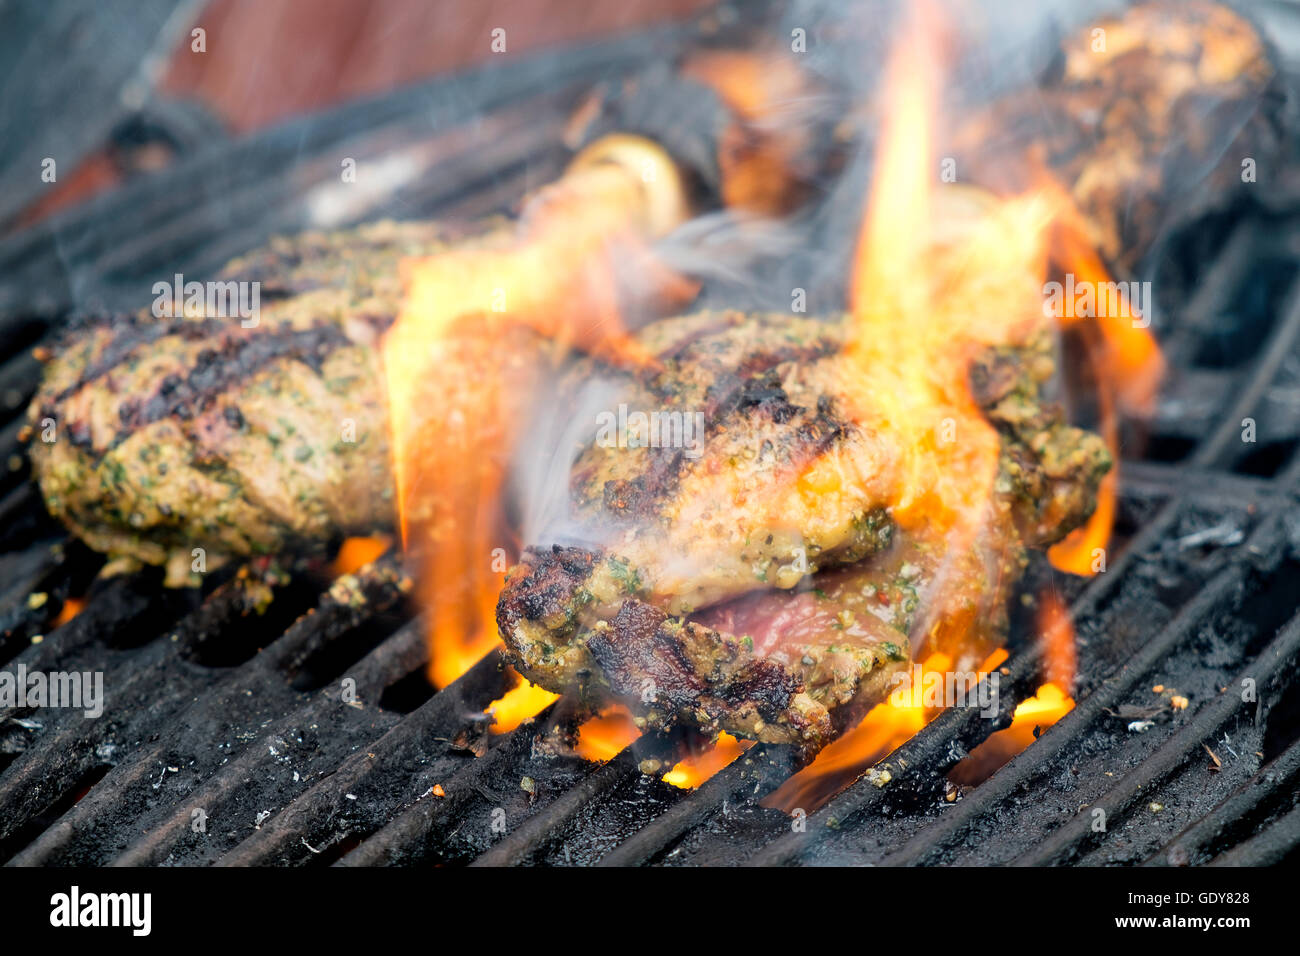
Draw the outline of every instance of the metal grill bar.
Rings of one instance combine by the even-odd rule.
[[[688,832],[704,826],[726,805],[739,805],[756,794],[770,789],[779,783],[784,774],[769,771],[776,749],[759,744],[744,756],[694,790],[678,799],[675,804],[645,827],[638,830],[598,861],[601,866],[620,866],[641,865],[652,862],[675,844]],[[788,771],[788,759],[780,761]]]
[[[1239,565],[1220,577],[1180,613],[1173,623],[1154,639],[1134,658],[1114,673],[1057,724],[1048,730],[1032,747],[1018,755],[1000,772],[964,800],[912,844],[885,859],[891,865],[912,865],[929,861],[944,847],[958,841],[974,821],[1043,773],[1043,766],[1070,747],[1086,730],[1114,708],[1168,656],[1177,652],[1209,617],[1232,605],[1233,597],[1243,586],[1247,570]]]
[[[543,861],[568,850],[559,833],[579,822],[593,805],[639,776],[630,752],[599,768],[580,768],[534,811],[527,796],[509,799],[494,785],[531,767],[536,728],[523,727],[446,779],[450,799],[422,797],[410,788],[398,799],[377,800],[360,821],[338,809],[360,783],[389,792],[393,768],[375,759],[381,754],[419,759],[429,737],[502,691],[497,661],[490,660],[373,739],[377,741],[291,802],[288,807],[221,857],[221,863],[302,862],[348,850],[342,861],[351,864],[441,859],[491,863]],[[1248,579],[1263,577],[1286,549],[1278,520],[1265,520],[1229,563],[1162,633],[1123,668],[1121,679],[1084,698],[1078,708],[1042,739],[886,862],[931,862],[961,837],[972,820],[1025,784],[1163,658],[1188,639],[1205,617],[1234,605],[1233,596],[1250,590]],[[666,810],[602,858],[608,864],[659,860],[689,833],[714,824],[723,805],[739,805],[778,782],[787,770],[761,746],[695,792],[683,794]],[[95,781],[88,796],[16,858],[15,862],[84,861],[87,825],[107,803],[123,801],[125,788],[148,786],[158,753],[149,750]],[[236,781],[265,770],[266,757],[252,745],[233,763],[213,773],[183,800],[166,804],[161,827],[114,858],[124,864],[172,859],[187,836],[192,803],[211,804],[219,814],[232,797]],[[809,839],[795,839],[778,820],[766,828],[768,846],[738,848],[752,862],[797,862],[821,839],[871,823],[871,811],[888,803],[888,792],[858,784],[809,819]],[[926,781],[918,790],[936,793],[947,769],[991,728],[967,711],[949,711],[889,759],[919,768]],[[144,611],[140,597],[152,593],[152,583],[118,580],[71,623],[29,653],[47,666],[81,656],[104,625],[132,619],[121,604]],[[1157,510],[1105,576],[1092,582],[1073,607],[1081,622],[1096,618],[1117,587],[1173,534],[1186,506],[1169,502]],[[365,697],[423,660],[415,624],[382,643],[367,660],[389,658],[379,667],[353,669]],[[271,646],[275,654],[256,658],[258,670],[276,661],[285,672],[299,670],[311,653],[373,613],[367,608],[327,634],[314,619]],[[1174,742],[1158,748],[1146,766],[1165,778],[1185,760],[1186,742],[1222,719],[1206,710]],[[264,740],[342,709],[324,691],[313,701],[272,724]],[[1185,473],[1165,466],[1150,466],[1131,483],[1151,496]],[[504,803],[524,818],[495,847],[489,822],[493,803]],[[1221,476],[1199,469],[1180,500],[1210,504]],[[1233,476],[1240,502],[1255,499],[1276,505],[1276,484]],[[1011,668],[1012,686],[1029,689],[1039,664],[1032,653],[1017,656]],[[1291,824],[1285,816],[1269,824],[1269,837],[1245,852],[1276,853]],[[1070,855],[1078,834],[1058,830],[1050,862]],[[225,620],[211,609],[234,585],[222,585],[194,615]],[[95,769],[79,763],[57,778],[69,788]],[[479,828],[476,837],[457,846],[447,843],[466,825]],[[190,624],[192,632],[216,641],[222,629]],[[405,802],[410,805],[366,840],[366,834]],[[241,672],[222,686],[237,688],[251,683]],[[404,780],[423,786],[431,777],[406,774]],[[204,643],[196,638],[179,644],[190,653]],[[38,817],[39,807],[28,807],[16,819]],[[1132,804],[1137,783],[1122,792]],[[44,794],[47,808],[56,799],[53,790]],[[143,670],[147,681],[160,668]]]
[[[1220,697],[1207,706],[1170,741],[1134,770],[1119,778],[1119,783],[1100,801],[1112,821],[1132,808],[1145,791],[1150,792],[1186,763],[1187,757],[1243,710],[1240,689],[1244,680],[1257,680],[1260,686],[1259,707],[1254,708],[1256,725],[1263,718],[1263,702],[1281,695],[1281,685],[1289,682],[1300,648],[1300,619],[1294,619],[1283,631]],[[1099,831],[1092,829],[1089,818],[1081,817],[1063,826],[1048,840],[1015,862],[1027,865],[1055,865],[1074,861],[1097,842]]]
[[[1289,299],[1285,317],[1271,337],[1263,353],[1244,379],[1246,384],[1223,414],[1218,428],[1196,451],[1189,463],[1197,467],[1229,466],[1241,451],[1242,420],[1257,409],[1264,394],[1273,383],[1284,360],[1297,354],[1297,341],[1300,337],[1300,285],[1296,285]]]
[[[531,864],[538,862],[543,853],[553,845],[558,831],[572,823],[587,807],[591,802],[607,794],[639,773],[636,760],[629,748],[563,794],[543,813],[531,817],[493,847],[471,862],[475,866],[497,866]]]
[[[370,835],[398,810],[430,796],[432,786],[454,775],[462,765],[476,760],[469,752],[453,748],[449,730],[462,726],[508,688],[509,682],[496,653],[488,655],[453,685],[435,695],[382,736],[355,751],[325,777],[313,783],[259,829],[219,859],[222,866],[313,863],[312,855]],[[330,699],[329,708],[338,709],[337,699]],[[420,642],[423,647],[422,624],[418,624]]]
[[[374,836],[342,859],[339,864],[350,866],[392,865],[437,860],[442,862],[461,861],[474,854],[452,844],[458,836],[480,851],[490,845],[494,811],[509,803],[513,809],[522,803],[514,793],[490,789],[497,777],[513,777],[516,789],[520,778],[508,768],[521,766],[529,757],[533,744],[533,734],[515,732],[483,756],[468,764],[444,786],[446,798],[429,796],[397,815]],[[553,705],[537,717],[539,723],[550,723],[555,717],[557,708]]]
[[[149,795],[172,768],[191,779],[212,769],[229,756],[229,736],[284,712],[297,697],[290,683],[294,675],[324,644],[356,627],[362,620],[391,606],[403,595],[402,577],[390,561],[357,578],[363,599],[327,594],[315,610],[299,620],[264,653],[224,678],[218,668],[187,666],[187,659],[200,653],[214,631],[229,640],[232,625],[249,612],[246,578],[235,578],[172,634],[173,640],[153,641],[125,655],[97,647],[77,656],[75,670],[105,671],[105,716],[99,720],[82,720],[80,713],[51,711],[51,725],[43,728],[39,747],[18,758],[0,783],[0,799],[7,835],[43,810],[98,765],[114,767],[95,788],[94,799],[68,814],[58,831],[48,833],[29,853],[32,861],[63,854],[86,833],[96,832],[95,849],[101,856],[114,850],[112,841],[101,837],[103,818],[158,802]],[[144,740],[157,739],[122,761],[115,754],[120,741]],[[64,670],[62,654],[45,670]],[[156,688],[167,687],[169,692],[158,700]],[[51,754],[61,755],[52,768]]]
[[[257,740],[214,772],[175,806],[175,811],[113,860],[115,865],[137,865],[214,860],[220,852],[260,826],[260,815],[278,809],[278,803],[295,782],[330,778],[345,753],[368,744],[376,734],[395,723],[397,716],[362,707],[354,708],[342,704],[339,683],[316,692],[305,705],[297,708],[275,707],[269,711],[275,715],[290,710],[285,716],[261,722]],[[402,628],[345,673],[344,680],[353,681],[358,701],[377,699],[385,682],[418,665],[424,658],[423,635],[414,627]],[[193,809],[201,809],[207,820],[208,832],[193,832]],[[254,715],[237,714],[238,726],[252,726]],[[239,695],[241,680],[224,693],[231,696]]]
[[[1219,866],[1265,866],[1286,862],[1294,857],[1295,849],[1300,843],[1300,806],[1281,819],[1269,825],[1261,832],[1212,861],[1210,865]]]
[[[1176,838],[1147,860],[1145,865],[1175,865],[1182,866],[1209,862],[1211,858],[1245,836],[1260,823],[1260,814],[1279,801],[1294,801],[1297,779],[1300,774],[1300,741],[1297,741],[1282,755],[1261,770],[1204,818],[1185,830]]]

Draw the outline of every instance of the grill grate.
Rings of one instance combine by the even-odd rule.
[[[1300,285],[1296,281],[1300,229],[1278,214],[1239,220],[1164,338],[1174,372],[1149,435],[1150,457],[1124,464],[1120,532],[1109,570],[1090,581],[1052,578],[1071,604],[1080,645],[1078,707],[981,785],[946,801],[948,771],[1009,717],[1037,684],[1041,665],[1032,647],[1018,647],[1008,663],[996,722],[970,709],[948,710],[886,760],[894,779],[882,788],[861,779],[809,816],[805,832],[792,832],[789,818],[757,803],[792,771],[783,748],[757,746],[695,791],[682,791],[638,770],[643,757],[667,754],[671,741],[647,739],[602,766],[553,753],[544,741],[566,722],[563,701],[508,735],[486,735],[480,713],[509,686],[495,653],[437,694],[420,680],[426,652],[398,559],[384,558],[358,573],[351,591],[309,571],[290,580],[259,563],[214,576],[202,593],[162,590],[153,572],[95,583],[82,613],[33,644],[67,598],[88,586],[100,561],[49,522],[20,465],[0,485],[0,569],[11,583],[0,601],[0,664],[44,670],[104,671],[107,705],[99,721],[56,710],[0,712],[0,858],[23,864],[641,864],[1010,863],[1157,864],[1279,862],[1300,846],[1300,691],[1297,687],[1300,457]],[[0,321],[19,350],[0,366],[4,448],[10,447],[39,372],[27,349],[76,298],[114,303],[159,269],[201,272],[271,233],[312,225],[301,214],[334,178],[337,155],[414,155],[438,186],[366,198],[340,213],[347,222],[384,214],[468,216],[497,210],[560,167],[562,119],[583,84],[656,53],[641,36],[576,56],[544,97],[529,91],[554,62],[494,83],[491,100],[472,100],[461,80],[334,113],[200,158],[0,245],[0,305],[37,286],[55,291],[40,314],[0,307]],[[1153,684],[1180,688],[1191,705],[1143,733],[1129,732],[1119,708],[1150,703]],[[1255,330],[1252,347],[1225,351],[1217,331],[1228,321]],[[1258,328],[1239,290],[1260,287],[1259,269],[1271,270]],[[239,162],[282,171],[269,178],[227,176]],[[1242,443],[1241,420],[1256,418],[1261,441]],[[431,124],[427,103],[456,103]],[[341,701],[346,680],[355,681],[357,707]],[[1255,701],[1242,701],[1242,680],[1254,681]],[[45,607],[30,607],[31,592],[49,594]],[[1094,830],[1095,809],[1106,812],[1106,831]]]

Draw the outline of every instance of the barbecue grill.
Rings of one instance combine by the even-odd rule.
[[[1300,183],[1271,187],[1266,200],[1216,218],[1170,255],[1191,277],[1162,321],[1170,374],[1138,454],[1123,462],[1118,524],[1107,571],[1084,581],[1036,565],[1030,573],[1067,600],[1078,637],[1077,707],[979,785],[955,787],[948,774],[1033,694],[1043,665],[1032,642],[1013,636],[993,721],[968,708],[949,710],[831,800],[795,817],[758,803],[794,771],[788,749],[758,744],[693,791],[642,772],[642,762],[668,754],[672,741],[651,734],[602,765],[565,754],[550,744],[567,720],[563,700],[508,734],[490,734],[482,711],[511,685],[496,651],[438,692],[424,678],[428,649],[402,557],[391,553],[338,581],[322,566],[286,573],[264,559],[210,574],[201,589],[165,590],[156,571],[97,580],[101,560],[45,516],[16,438],[40,369],[30,353],[74,311],[131,309],[154,275],[205,274],[273,234],[393,217],[472,218],[504,209],[563,168],[566,119],[595,82],[640,70],[694,34],[692,24],[458,75],[183,156],[171,167],[0,241],[0,391],[4,472],[0,477],[0,667],[103,673],[107,700],[101,720],[54,708],[0,710],[0,860],[22,865],[180,864],[338,866],[397,864],[710,865],[929,864],[1236,865],[1295,861],[1300,849],[1300,290]],[[383,191],[338,185],[340,156],[390,170]],[[1155,687],[1177,688],[1188,706],[1154,712]],[[85,601],[80,613],[56,626],[65,601]]]

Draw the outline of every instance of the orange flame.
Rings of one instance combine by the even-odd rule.
[[[349,537],[344,540],[329,568],[330,576],[336,578],[356,571],[380,557],[392,546],[392,539],[386,534],[366,537]]]
[[[1113,529],[1118,503],[1119,457],[1119,431],[1112,386],[1104,377],[1098,390],[1101,434],[1112,457],[1111,470],[1104,476],[1098,489],[1096,507],[1086,523],[1049,548],[1047,553],[1050,563],[1059,570],[1082,576],[1093,576],[1104,568],[1103,558]]]
[[[736,113],[735,120],[718,129],[719,145],[717,156],[721,181],[719,191],[726,207],[771,215],[789,212],[807,193],[800,180],[811,144],[799,105],[810,97],[809,74],[785,53],[768,51],[709,49],[689,57],[681,66],[682,75],[708,86]]]
[[[1077,663],[1075,634],[1068,609],[1055,591],[1047,591],[1041,596],[1038,623],[1040,646],[1044,663],[1044,675],[1047,680],[1068,692],[1072,690],[1076,674]]]
[[[1037,193],[1005,200],[966,187],[947,186],[935,192],[930,134],[939,92],[938,54],[916,14],[912,27],[895,45],[887,70],[888,99],[868,207],[858,245],[851,288],[853,335],[847,349],[845,392],[853,415],[876,440],[890,442],[895,453],[882,459],[899,462],[893,475],[883,475],[895,520],[911,537],[953,557],[952,583],[980,562],[979,546],[989,535],[1002,442],[970,392],[968,374],[971,358],[983,347],[1021,343],[1042,326],[1042,277],[1045,271],[1052,203]],[[925,642],[958,658],[971,654],[970,631],[979,615],[959,588],[942,581],[932,605],[933,623]]]
[[[1109,296],[1096,296],[1094,304],[1095,320],[1102,337],[1100,367],[1108,375],[1108,385],[1128,408],[1140,414],[1150,414],[1165,365],[1164,359],[1149,327],[1149,316],[1142,316],[1121,285],[1117,287],[1119,301],[1112,303]],[[1044,189],[1057,202],[1058,218],[1054,232],[1053,257],[1064,270],[1074,276],[1077,283],[1096,289],[1108,286],[1113,280],[1097,253],[1086,241],[1082,217],[1065,191],[1045,177],[1039,177]],[[1064,324],[1070,325],[1088,318],[1067,312],[1059,317]]]
[[[809,812],[858,777],[865,768],[887,756],[921,730],[943,710],[942,701],[931,700],[924,689],[935,684],[944,685],[954,666],[953,657],[936,651],[918,665],[920,680],[913,680],[895,691],[883,702],[873,707],[856,727],[823,749],[810,765],[790,778],[762,801],[762,805],[792,813],[798,808]],[[975,680],[981,680],[1006,660],[1007,652],[999,647],[975,671]]]
[[[84,598],[77,598],[71,597],[66,599],[52,626],[57,627],[61,626],[71,620],[83,610],[86,602]]]
[[[695,788],[732,763],[754,744],[752,740],[742,740],[722,731],[713,743],[698,753],[684,758],[662,777],[665,782],[683,789]]]
[[[913,539],[951,558],[950,581],[939,580],[917,648],[925,649],[920,679],[969,668],[990,650],[981,639],[982,608],[952,582],[988,563],[981,549],[998,540],[994,501],[1002,441],[969,392],[970,360],[982,347],[1023,343],[1043,326],[1042,285],[1050,257],[1086,283],[1109,281],[1099,258],[1088,246],[1067,194],[1048,179],[1026,195],[1003,199],[964,186],[934,186],[932,133],[942,74],[923,10],[891,53],[881,144],[854,260],[850,299],[853,328],[842,389],[852,415],[875,440],[894,444],[879,477],[898,525]],[[430,679],[443,687],[499,644],[493,615],[507,559],[514,556],[500,506],[506,463],[539,371],[553,352],[575,345],[627,362],[649,361],[622,332],[610,244],[641,254],[645,237],[660,234],[685,216],[681,185],[666,157],[647,144],[620,141],[586,156],[530,203],[517,227],[407,266],[408,296],[383,348],[402,541],[420,555],[422,595],[430,613]],[[943,707],[893,696],[766,800],[765,805],[809,809],[826,796],[828,782],[847,781],[921,730]],[[1153,337],[1126,314],[1102,311],[1092,325],[1103,435],[1118,457],[1117,406],[1148,411],[1163,364]],[[1044,636],[1048,678],[1035,697],[1019,705],[1011,727],[985,742],[1005,750],[1072,707],[1073,639],[1067,612],[1044,599]],[[1111,471],[1091,520],[1049,553],[1057,568],[1089,574],[1095,549],[1106,546],[1115,517],[1116,474]],[[675,786],[694,787],[738,758],[750,744],[723,733],[712,746],[680,762],[662,778]],[[608,711],[580,728],[578,752],[590,759],[608,759],[640,736],[629,717]],[[496,732],[510,731],[557,699],[523,679],[490,707]],[[665,300],[688,298],[695,287],[658,269],[652,284]],[[1006,659],[998,650],[976,671],[981,677]]]
[[[1050,682],[1041,685],[1035,695],[1020,703],[1015,710],[1011,726],[996,732],[978,746],[949,772],[949,781],[960,786],[975,786],[987,779],[1016,755],[1030,746],[1043,730],[1057,722],[1074,707],[1074,701],[1058,686]]]
[[[584,722],[579,729],[579,738],[576,750],[577,755],[590,761],[603,762],[610,760],[640,738],[641,733],[633,721],[632,715],[622,705],[613,705],[603,710],[599,715]]]
[[[615,704],[605,708],[597,715],[583,722],[578,729],[578,739],[573,753],[586,760],[604,762],[610,760],[640,738],[641,732],[636,726],[630,713],[624,706]],[[491,733],[502,734],[510,732],[545,709],[560,697],[516,675],[517,684],[485,709],[484,713],[492,716]]]
[[[631,137],[608,137],[579,154],[564,177],[538,193],[527,205],[516,228],[503,229],[439,254],[403,264],[406,294],[398,319],[381,342],[402,543],[416,553],[420,567],[420,595],[430,614],[430,678],[439,688],[456,679],[498,643],[494,611],[512,549],[501,506],[506,464],[549,358],[572,344],[626,361],[645,360],[621,329],[614,255],[632,256],[651,278],[651,295],[673,303],[694,292],[696,287],[652,263],[646,241],[675,227],[686,217],[685,190],[668,155],[649,142]]]
[[[1075,703],[1070,694],[1075,678],[1076,657],[1075,636],[1068,609],[1053,591],[1042,595],[1039,617],[1040,646],[1046,679],[1033,696],[1021,702],[1016,709],[1010,726],[993,734],[978,746],[950,772],[949,779],[958,785],[973,786],[984,781],[1013,757],[1031,745],[1043,730],[1053,725],[1073,709]]]
[[[490,730],[497,735],[513,731],[525,721],[534,717],[560,697],[538,686],[515,674],[517,683],[499,699],[491,703],[483,712],[492,716],[493,720]]]
[[[1112,457],[1112,467],[1099,488],[1097,506],[1087,523],[1048,550],[1049,559],[1057,569],[1083,576],[1093,576],[1105,566],[1100,560],[1108,543],[1117,511],[1120,452],[1117,403],[1144,417],[1152,412],[1157,391],[1165,369],[1165,361],[1149,328],[1149,316],[1144,317],[1121,286],[1113,286],[1110,274],[1087,239],[1087,225],[1067,192],[1052,179],[1040,157],[1030,156],[1030,165],[1041,190],[1052,197],[1058,213],[1054,224],[1052,258],[1080,289],[1093,290],[1092,316],[1082,316],[1067,308],[1057,318],[1065,328],[1089,321],[1090,329],[1085,330],[1090,359],[1096,376],[1100,430]],[[1115,287],[1117,299],[1096,291]]]
[[[982,623],[995,609],[975,606],[961,580],[984,580],[985,551],[1002,537],[994,502],[1002,442],[969,391],[969,361],[983,347],[1023,344],[1046,328],[1043,282],[1053,251],[1091,283],[1106,278],[1098,258],[1079,241],[1069,197],[1051,182],[1005,200],[969,187],[934,184],[931,139],[940,86],[936,45],[924,28],[923,11],[894,45],[887,68],[882,133],[852,276],[851,311],[854,325],[845,388],[854,415],[867,432],[894,443],[896,472],[885,477],[895,520],[911,539],[948,556],[949,572],[938,580],[915,648],[925,655],[911,676],[912,695],[894,693],[763,802],[787,811],[812,809],[919,731],[952,701],[931,702],[918,692],[941,677],[970,674],[970,660],[989,654]],[[1105,346],[1098,355],[1112,385],[1101,398],[1107,440],[1116,448],[1115,395],[1132,405],[1149,402],[1159,375],[1160,355],[1146,330],[1107,315],[1098,323]],[[1034,700],[1023,703],[1014,735],[1041,725],[1066,704],[1073,675],[1073,638],[1064,609],[1047,630],[1052,679]],[[1114,519],[1114,476],[1104,482],[1094,519],[1055,552],[1059,563],[1087,567],[1079,557],[1106,543]],[[980,679],[1006,658],[1002,650],[986,657],[976,673]]]

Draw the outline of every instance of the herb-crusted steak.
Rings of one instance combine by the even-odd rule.
[[[394,508],[377,340],[396,315],[403,294],[396,262],[403,255],[429,255],[445,241],[440,228],[428,223],[379,223],[355,231],[305,234],[279,240],[226,266],[221,279],[260,283],[261,310],[257,326],[244,329],[239,318],[157,318],[147,311],[134,316],[93,319],[68,335],[49,363],[29,415],[34,430],[29,456],[49,510],[94,548],[114,558],[168,566],[168,583],[181,584],[191,571],[193,549],[202,547],[208,570],[233,556],[319,548],[338,535],[392,527]],[[55,441],[41,440],[52,421]]]
[[[639,336],[661,366],[624,378],[618,401],[631,409],[703,414],[704,432],[695,446],[597,438],[581,449],[570,471],[572,520],[564,544],[529,547],[509,574],[498,607],[498,626],[515,665],[530,679],[556,692],[576,688],[593,703],[620,698],[650,727],[681,721],[814,752],[883,695],[891,675],[911,658],[911,635],[929,630],[923,616],[928,592],[942,584],[950,604],[969,608],[974,629],[992,645],[1002,637],[1007,597],[1023,566],[1025,548],[1050,545],[1088,518],[1109,458],[1099,438],[1065,424],[1039,393],[1053,370],[1046,336],[1022,347],[987,349],[971,367],[972,392],[1001,437],[1003,451],[988,538],[958,557],[902,531],[890,517],[888,480],[898,455],[888,436],[869,432],[847,416],[838,391],[846,323],[722,311],[654,323]]]

